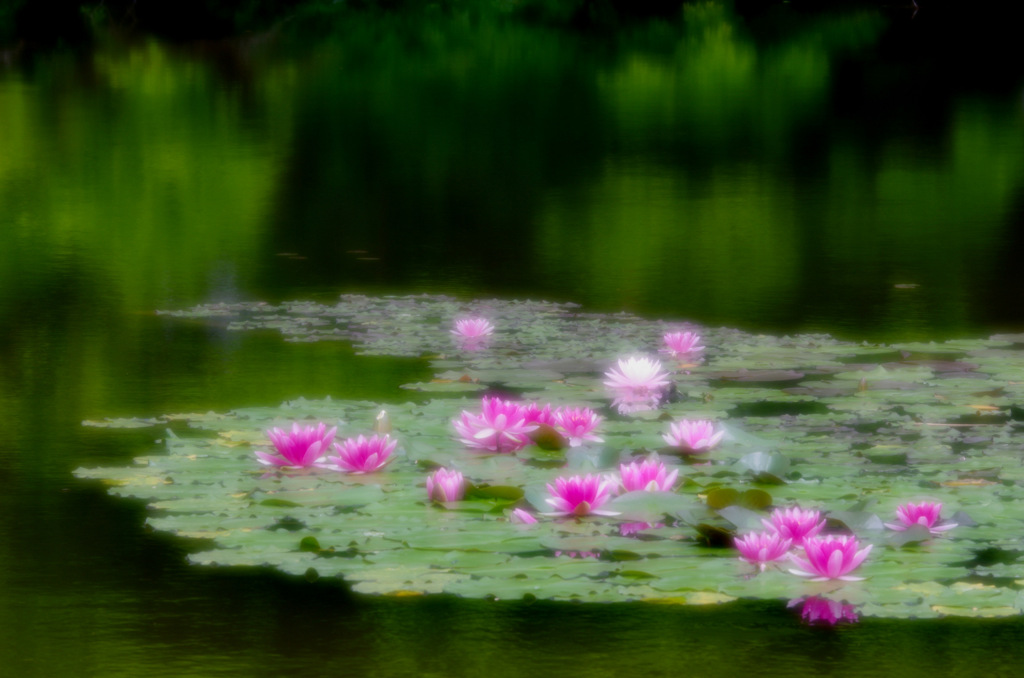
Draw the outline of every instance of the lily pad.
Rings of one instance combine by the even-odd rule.
[[[307,579],[340,577],[358,593],[396,596],[437,594],[582,601],[638,600],[662,604],[711,604],[739,598],[786,600],[808,595],[807,583],[772,565],[763,571],[739,561],[733,536],[764,529],[762,521],[772,507],[815,507],[827,516],[826,532],[851,533],[874,549],[858,571],[866,581],[839,585],[864,617],[1000,616],[1020,613],[1024,544],[1024,470],[1020,463],[1024,357],[1018,335],[933,344],[864,347],[823,335],[757,336],[726,328],[696,328],[708,348],[702,362],[663,365],[673,384],[648,410],[618,412],[602,373],[624,355],[654,355],[667,324],[630,315],[583,314],[576,305],[536,301],[462,300],[442,296],[386,297],[344,295],[335,305],[302,302],[208,305],[167,315],[201,321],[230,318],[229,331],[274,330],[290,341],[348,340],[359,354],[417,357],[433,377],[405,387],[412,403],[299,398],[274,407],[85,422],[110,428],[160,426],[163,443],[127,467],[76,470],[76,476],[105,483],[112,494],[147,501],[151,529],[208,541],[208,550],[189,556],[198,565],[271,567]],[[591,407],[601,419],[597,432],[603,440],[571,448],[569,438],[548,426],[524,449],[499,453],[466,448],[450,423],[464,410],[477,411],[484,393],[546,405]],[[383,408],[399,447],[390,464],[373,474],[348,475],[324,468],[267,468],[258,464],[253,450],[269,448],[268,428],[321,422],[339,426],[338,438],[371,434]],[[621,463],[649,458],[656,451],[674,456],[675,491],[620,493],[587,515],[554,516],[548,488],[561,475],[615,476]],[[664,448],[670,421],[711,418],[727,433],[713,448],[695,456]],[[887,529],[898,505],[923,500],[943,503],[942,518],[958,526],[937,536],[921,525],[901,532]],[[485,351],[455,347],[449,331],[453,317],[483,314],[499,327]],[[462,500],[436,504],[426,495],[426,476],[441,466],[462,472],[468,489]]]

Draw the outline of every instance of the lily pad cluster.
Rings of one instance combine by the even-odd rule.
[[[838,605],[852,605],[862,617],[1015,616],[1024,608],[1024,476],[1021,395],[1024,388],[1024,336],[889,346],[862,345],[823,335],[769,336],[619,315],[586,314],[573,304],[496,300],[465,302],[443,296],[373,297],[346,295],[335,306],[311,303],[210,305],[168,314],[241,330],[275,328],[292,341],[344,340],[366,354],[422,357],[434,367],[434,380],[411,385],[408,401],[295,400],[276,407],[91,423],[166,426],[165,447],[125,468],[78,469],[76,475],[109,482],[113,494],[147,500],[152,528],[206,541],[190,559],[199,564],[266,566],[306,577],[341,577],[358,592],[397,595],[444,593],[462,596],[704,604],[746,598],[793,600],[823,595]],[[874,550],[857,572],[865,581],[809,583],[773,566],[761,572],[738,559],[733,537],[758,529],[774,507],[818,508],[827,519],[826,532],[851,533]],[[532,445],[513,453],[486,454],[458,443],[451,421],[492,394],[562,406],[586,406],[602,413],[601,441],[574,447]],[[376,474],[352,475],[321,469],[269,471],[256,463],[255,450],[268,447],[267,430],[294,424],[338,426],[338,438],[371,433],[380,410],[386,409],[398,447],[395,461]],[[680,472],[676,492],[626,492],[604,506],[620,515],[518,522],[514,511],[545,512],[548,484],[561,476],[610,472],[654,452]],[[604,372],[621,355],[655,355],[666,332],[697,329],[706,347],[699,362],[666,361],[673,385],[659,408],[625,415],[614,409],[603,384]],[[662,437],[680,419],[713,419],[727,434],[713,451],[699,455],[677,455]],[[943,513],[959,526],[940,535],[919,526],[897,532],[886,528],[902,503],[927,500],[944,503]],[[470,484],[463,501],[432,503],[424,487],[427,475],[441,466],[461,472]],[[486,317],[496,328],[485,347],[461,348],[450,334],[453,318]]]

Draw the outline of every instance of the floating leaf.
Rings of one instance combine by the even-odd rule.
[[[779,478],[785,474],[789,469],[790,463],[787,457],[778,453],[754,452],[739,459],[736,463],[736,467],[743,470],[749,471],[755,474],[760,474],[764,473]]]
[[[894,546],[901,547],[912,544],[918,544],[929,540],[933,537],[927,527],[919,525],[914,525],[905,530],[896,532],[888,538],[888,543]]]
[[[129,418],[109,418],[104,420],[86,420],[82,422],[83,426],[102,428],[141,428],[155,426],[161,424],[165,424],[167,420],[163,418],[151,419]]]
[[[411,402],[383,403],[299,398],[275,407],[98,422],[104,426],[169,425],[164,445],[126,468],[77,469],[76,476],[104,481],[112,494],[146,500],[152,529],[209,541],[210,550],[190,556],[190,561],[210,565],[264,565],[307,579],[341,577],[357,592],[390,595],[445,594],[586,601],[643,600],[665,604],[705,604],[740,598],[788,599],[805,595],[807,583],[771,568],[753,577],[731,547],[734,534],[758,530],[769,506],[811,506],[826,512],[829,532],[850,531],[876,547],[859,571],[867,580],[842,589],[862,616],[913,617],[1019,614],[1024,576],[1024,468],[1020,464],[1024,356],[1016,337],[868,348],[821,335],[778,337],[702,328],[706,360],[673,370],[674,389],[655,410],[621,414],[613,409],[601,375],[619,356],[655,347],[667,324],[631,316],[582,315],[576,306],[542,302],[344,295],[336,305],[296,302],[201,307],[174,316],[204,318],[230,313],[230,332],[269,328],[297,341],[346,340],[363,355],[421,356],[433,374],[411,387],[422,392]],[[555,407],[585,404],[600,412],[602,444],[568,448],[558,431],[541,428],[535,443],[515,453],[491,454],[465,449],[450,424],[462,410],[475,410],[485,388],[506,397]],[[370,475],[346,475],[324,469],[266,469],[257,463],[252,449],[267,448],[266,429],[327,421],[345,435],[370,431],[383,408],[400,451],[385,469]],[[581,474],[614,475],[620,464],[655,452],[673,453],[681,471],[675,492],[632,492],[615,497],[602,507],[618,515],[551,518],[548,487],[559,476]],[[705,455],[684,455],[663,448],[669,420],[714,418],[728,435]],[[881,517],[922,496],[941,503],[957,528],[938,537],[919,526],[900,532],[885,530]],[[500,329],[486,351],[455,350],[449,333],[451,317],[484,310]],[[460,471],[469,485],[463,500],[442,505],[429,502],[424,485],[427,473],[441,466]],[[511,508],[530,508],[537,524],[512,524]],[[177,435],[184,426],[207,437]]]
[[[678,512],[688,510],[693,504],[693,499],[679,494],[668,492],[655,492],[635,491],[620,495],[608,504],[608,509],[620,513],[619,518],[623,520],[651,522],[655,522],[667,516],[674,515]]]
[[[564,449],[568,446],[568,441],[556,430],[550,426],[541,424],[537,429],[530,433],[530,438],[540,449],[548,451],[556,451]]]
[[[524,493],[521,488],[512,486],[490,485],[473,486],[467,493],[467,497],[473,497],[499,499],[511,501],[515,501],[523,497]]]
[[[740,498],[740,492],[732,488],[717,488],[707,492],[706,502],[709,508],[716,510],[722,509],[737,504]]]
[[[738,532],[742,532],[763,530],[764,526],[762,522],[763,515],[750,508],[736,505],[738,506],[728,506],[718,510],[718,514],[730,522],[736,527]]]
[[[885,529],[881,519],[876,514],[865,511],[833,511],[828,513],[828,518],[832,521],[837,521],[854,533],[858,533],[866,531],[880,531]]]

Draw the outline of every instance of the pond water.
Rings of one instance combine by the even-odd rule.
[[[1024,328],[1018,256],[1024,218],[1024,72],[998,48],[1003,31],[963,38],[980,21],[945,10],[849,9],[821,15],[784,7],[744,17],[715,2],[691,6],[681,18],[596,36],[496,20],[368,18],[295,25],[242,40],[174,44],[110,33],[88,48],[0,59],[0,477],[0,664],[9,675],[198,676],[346,671],[358,675],[519,675],[527,673],[777,675],[1002,675],[1024,662],[1024,622],[1012,620],[866,621],[837,629],[806,628],[782,605],[763,603],[704,608],[361,598],[325,581],[313,584],[259,571],[213,571],[184,564],[195,545],[146,532],[142,504],[111,499],[100,486],[71,478],[75,467],[120,465],[151,451],[160,432],[83,428],[82,420],[277,404],[299,396],[402,400],[398,386],[430,375],[420,360],[358,357],[345,345],[284,343],[276,333],[241,334],[152,314],[154,309],[230,300],[330,299],[341,292],[524,296],[581,302],[587,307],[769,332],[827,331],[852,340],[881,341],[979,336]]]

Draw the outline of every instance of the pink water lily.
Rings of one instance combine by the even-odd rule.
[[[284,467],[311,467],[321,460],[331,444],[337,429],[333,427],[328,430],[322,421],[316,427],[310,426],[300,428],[298,423],[294,423],[290,432],[275,428],[268,430],[267,434],[277,451],[277,455],[259,450],[255,451],[258,461],[265,465]]]
[[[672,491],[678,474],[678,469],[669,471],[663,462],[656,455],[642,461],[625,464],[619,466],[622,490],[626,492],[636,491],[667,492]]]
[[[580,516],[591,514],[610,516],[619,513],[600,509],[611,497],[612,482],[599,476],[589,474],[584,476],[579,475],[566,478],[562,477],[556,478],[554,485],[550,484],[546,485],[550,495],[546,500],[555,510],[549,515]]]
[[[511,511],[510,516],[510,520],[512,523],[523,524],[535,524],[538,522],[536,517],[535,517],[529,512],[521,508],[516,508]]]
[[[381,436],[373,435],[369,438],[360,435],[356,438],[349,438],[333,445],[338,454],[332,457],[328,457],[327,461],[339,470],[354,474],[371,473],[381,469],[392,460],[392,454],[398,443],[387,435]]]
[[[665,527],[664,523],[652,523],[639,521],[641,522],[632,522],[620,523],[619,528],[620,536],[627,537],[637,534],[645,530],[652,529],[657,529]]]
[[[816,510],[805,510],[798,507],[792,507],[785,509],[775,509],[770,516],[770,520],[762,519],[762,523],[770,530],[778,533],[781,537],[791,539],[794,544],[800,545],[807,539],[815,537],[824,527],[826,522],[821,516],[820,512]]]
[[[477,415],[464,410],[460,417],[452,422],[463,443],[468,447],[502,453],[516,451],[531,443],[528,433],[536,429],[538,425],[528,423],[523,409],[519,404],[494,397],[483,397],[482,402],[482,413]]]
[[[444,503],[458,501],[462,499],[465,493],[465,481],[463,475],[457,471],[452,471],[442,467],[427,477],[426,486],[428,496],[433,501]]]
[[[804,557],[791,554],[790,559],[797,569],[790,569],[792,573],[800,576],[811,577],[811,581],[823,581],[833,579],[849,581],[861,581],[863,577],[854,577],[849,574],[863,562],[874,546],[870,545],[858,550],[859,545],[855,537],[848,535],[831,535],[823,538],[818,537],[807,539],[803,542],[804,550]]]
[[[835,625],[840,622],[849,622],[853,623],[860,621],[853,605],[821,597],[815,596],[804,599],[796,599],[789,602],[786,607],[800,606],[801,617],[806,624],[814,624]]]
[[[588,441],[597,442],[604,442],[603,438],[595,434],[594,431],[603,419],[591,409],[583,407],[577,408],[558,408],[554,414],[555,428],[565,435],[569,442],[569,447],[578,447]]]
[[[608,387],[614,398],[613,404],[623,413],[654,409],[659,403],[670,382],[668,373],[664,371],[660,361],[644,357],[630,357],[617,360],[617,366],[610,369],[605,373],[607,380],[602,383]]]
[[[555,427],[557,423],[556,417],[550,403],[545,404],[542,406],[535,402],[531,402],[521,406],[521,413],[524,417],[527,424],[535,424]]]
[[[904,531],[913,526],[918,525],[927,528],[931,534],[938,534],[955,528],[958,524],[950,522],[939,524],[942,503],[924,501],[919,503],[909,503],[898,506],[896,512],[900,523],[885,523],[886,527],[899,531]]]
[[[701,337],[697,333],[691,332],[671,332],[664,335],[663,339],[665,346],[660,350],[673,358],[681,358],[692,357],[699,352],[704,350],[704,346],[700,345]]]
[[[739,559],[756,566],[763,572],[766,568],[768,563],[782,559],[786,557],[793,543],[791,539],[782,537],[778,532],[753,532],[734,539],[734,545],[740,552]]]
[[[484,318],[474,317],[475,318],[457,319],[451,332],[456,338],[464,340],[479,340],[488,337],[494,333],[494,327],[491,322]]]
[[[707,420],[682,420],[670,424],[670,431],[662,436],[668,445],[678,448],[680,452],[688,454],[697,454],[707,452],[719,443],[725,434],[725,430],[716,430],[714,423]]]

